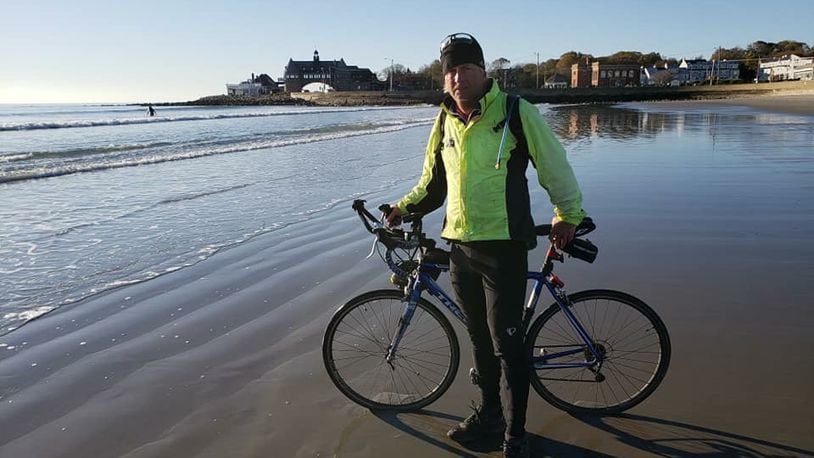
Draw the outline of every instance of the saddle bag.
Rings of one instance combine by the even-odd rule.
[[[585,261],[589,263],[593,263],[597,256],[598,252],[598,248],[588,240],[574,238],[567,246],[563,248],[563,251],[575,258]]]

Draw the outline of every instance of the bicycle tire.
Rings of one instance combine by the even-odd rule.
[[[449,321],[438,308],[425,299],[420,299],[410,324],[400,344],[392,365],[386,362],[385,357],[403,311],[404,305],[402,292],[397,290],[374,290],[355,297],[339,308],[330,321],[323,339],[323,362],[332,381],[342,393],[357,404],[372,410],[412,411],[425,407],[439,398],[451,385],[457,372],[460,358],[458,340]]]
[[[588,368],[563,368],[531,369],[531,385],[540,396],[554,406],[569,413],[610,415],[626,411],[649,397],[663,380],[669,366],[671,346],[667,328],[657,314],[644,302],[626,293],[608,290],[589,290],[570,295],[571,309],[604,356],[599,376]],[[530,356],[583,347],[584,352],[557,359],[549,363],[585,362],[590,352],[556,302],[534,321],[527,335],[527,348]]]

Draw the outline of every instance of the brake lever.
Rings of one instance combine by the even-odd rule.
[[[365,257],[365,259],[369,259],[373,257],[373,255],[376,251],[376,244],[379,243],[379,236],[375,233],[376,229],[380,229],[387,226],[384,225],[387,224],[384,219],[386,215],[382,215],[382,217],[378,222],[374,222],[373,231],[373,244],[370,248],[370,252]]]
[[[549,245],[546,256],[546,259],[549,259],[561,262],[562,264],[564,261],[564,255],[557,250],[553,243],[549,243]]]
[[[375,235],[373,241],[373,242],[370,253],[365,257],[365,259],[369,259],[372,257],[376,250],[376,246],[378,242],[378,239]]]

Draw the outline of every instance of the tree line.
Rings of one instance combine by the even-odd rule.
[[[560,75],[570,81],[571,65],[586,60],[603,62],[610,64],[636,64],[643,67],[651,67],[676,66],[681,62],[677,59],[663,56],[658,52],[620,51],[609,56],[596,57],[591,54],[574,51],[569,51],[556,58],[549,59],[539,64],[533,63],[519,63],[512,65],[511,61],[502,57],[491,62],[487,67],[488,74],[503,81],[511,80],[511,86],[518,88],[532,88],[543,85],[546,80],[555,75]],[[752,81],[756,76],[760,60],[779,57],[790,54],[802,56],[814,56],[814,47],[802,42],[790,40],[776,42],[756,41],[746,47],[718,48],[711,53],[707,60],[727,60],[739,62],[741,80]],[[389,81],[392,72],[394,88],[405,90],[440,90],[443,86],[443,77],[440,61],[436,60],[414,71],[399,64],[395,64],[384,69],[378,74],[381,79]],[[690,59],[704,59],[704,56],[695,56]]]

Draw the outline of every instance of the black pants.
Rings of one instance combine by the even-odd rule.
[[[506,437],[518,437],[524,434],[529,388],[528,358],[524,348],[524,330],[522,326],[522,317],[526,291],[527,247],[524,242],[508,241],[487,241],[483,242],[454,243],[451,251],[450,273],[452,285],[467,318],[467,326],[473,347],[475,369],[478,373],[483,405],[488,408],[493,408],[501,405],[500,392],[501,370],[506,403],[504,413],[507,423]]]

